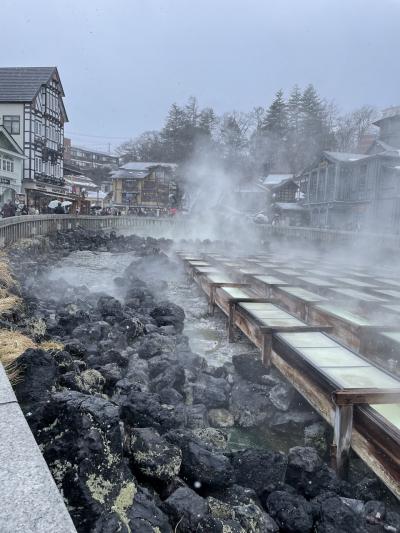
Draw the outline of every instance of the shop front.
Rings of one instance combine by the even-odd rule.
[[[26,201],[28,208],[38,210],[40,214],[49,212],[48,204],[53,200],[58,200],[61,202],[68,201],[72,202],[69,211],[71,212],[75,212],[78,199],[76,195],[67,191],[66,188],[36,181],[32,181],[28,182],[24,182],[23,187],[26,197]]]

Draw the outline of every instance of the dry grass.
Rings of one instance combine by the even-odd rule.
[[[16,331],[4,330],[0,330],[0,360],[4,366],[14,363],[21,354],[29,348],[33,348],[37,347],[34,341],[28,337]]]
[[[55,341],[45,341],[39,344],[35,343],[32,339],[16,331],[4,330],[0,330],[0,361],[3,365],[9,379],[13,385],[21,381],[22,377],[21,373],[21,369],[18,365],[18,359],[28,348],[40,348],[44,350],[63,350],[64,346],[62,343]]]
[[[18,311],[22,310],[23,305],[23,301],[17,296],[12,295],[2,296],[0,293],[0,314],[4,313],[8,311]]]
[[[16,384],[21,378],[20,369],[18,368],[17,361],[18,357],[29,348],[35,348],[36,344],[28,337],[16,331],[0,330],[0,361],[3,365],[9,379],[12,384]]]
[[[18,287],[18,285],[10,270],[9,262],[4,252],[0,252],[0,284],[4,287],[8,289],[14,289]]]
[[[38,346],[40,348],[47,351],[52,350],[56,350],[60,351],[64,349],[64,345],[61,343],[56,341],[48,340],[50,341],[45,341],[40,343]]]

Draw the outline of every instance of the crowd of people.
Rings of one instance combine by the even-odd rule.
[[[3,219],[4,218],[20,215],[24,215],[31,214],[26,204],[17,204],[15,203],[11,200],[7,201],[2,207],[0,212]]]
[[[70,206],[64,207],[60,201],[55,207],[44,206],[40,211],[37,207],[31,206],[27,206],[26,203],[16,203],[10,200],[2,206],[0,211],[1,217],[5,218],[22,215],[55,214],[72,214],[76,215],[83,214],[94,214],[104,216],[124,216],[129,215],[133,216],[154,217],[160,217],[175,216],[178,211],[174,208],[157,208],[131,207],[127,208],[91,206],[90,213],[81,213],[79,207]]]

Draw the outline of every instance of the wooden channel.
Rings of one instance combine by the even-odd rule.
[[[328,300],[337,291],[350,299],[369,294],[365,299],[366,304],[396,305],[396,294],[385,294],[383,290],[397,289],[396,285],[387,285],[362,272],[343,272],[337,277],[298,276],[296,270],[282,268],[283,263],[274,261],[269,256],[260,261],[254,258],[247,260],[217,260],[204,254],[193,263],[182,258],[189,272],[208,297],[211,313],[216,306],[227,316],[229,341],[234,341],[236,327],[260,349],[263,362],[267,366],[273,364],[334,429],[334,441],[332,447],[333,463],[340,475],[346,476],[350,446],[399,499],[400,497],[400,386],[400,381],[359,353],[368,334],[380,332],[380,336],[389,335],[393,328],[375,320],[358,315]],[[400,332],[393,331],[394,339],[386,338],[387,343],[400,341]],[[292,344],[294,339],[305,339],[306,346]],[[347,283],[350,278],[356,281],[353,288]],[[264,268],[266,273],[260,274],[259,267]]]

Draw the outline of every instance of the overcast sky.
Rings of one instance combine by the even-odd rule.
[[[296,83],[303,87],[311,81],[323,97],[334,100],[344,112],[366,103],[382,108],[399,103],[400,0],[0,0],[2,44],[0,52],[1,66],[58,66],[66,96],[65,103],[70,122],[65,131],[78,144],[103,150],[109,141],[114,146],[146,130],[160,128],[171,102],[184,103],[190,95],[196,95],[201,106],[211,106],[219,113],[235,109],[247,111],[258,105],[267,106],[278,89],[289,90]]]

